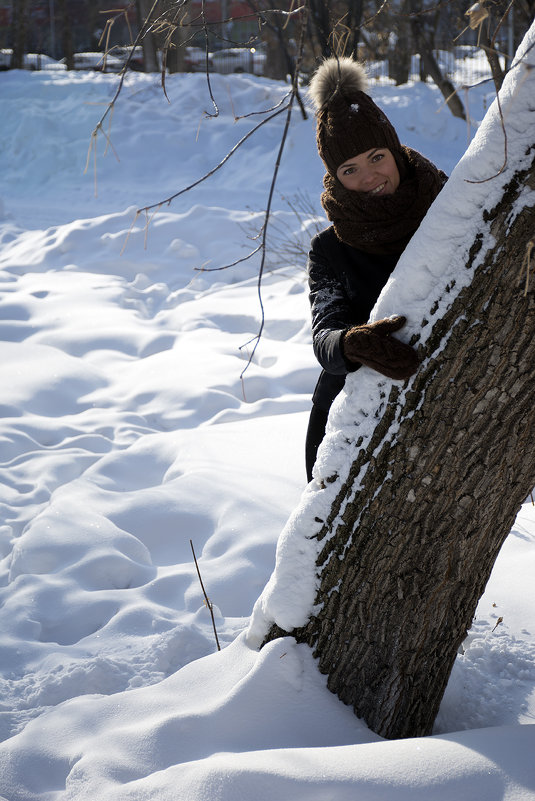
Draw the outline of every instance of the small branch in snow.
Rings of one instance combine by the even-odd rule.
[[[190,538],[190,544],[198,576],[203,593],[206,605],[210,611],[217,648],[219,652],[221,649],[217,633],[213,611],[213,604],[209,599],[206,592],[202,579],[200,571],[194,549],[193,543]]]

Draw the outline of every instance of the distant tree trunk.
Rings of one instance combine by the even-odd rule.
[[[70,22],[70,18],[68,8],[68,4],[66,0],[57,0],[58,7],[62,28],[62,48],[67,70],[74,70],[74,54],[72,34],[72,30]]]
[[[247,0],[247,4],[258,18],[264,21],[262,40],[266,47],[266,60],[264,74],[268,78],[285,81],[288,74],[293,75],[294,66],[292,57],[286,40],[285,33],[280,24],[279,15],[268,14],[264,15],[265,3],[254,0]]]
[[[453,115],[462,119],[466,119],[466,117],[463,104],[456,92],[455,88],[451,82],[443,76],[437,61],[436,62],[431,45],[427,42],[419,16],[416,13],[417,9],[415,0],[412,0],[411,5],[412,15],[410,19],[412,35],[415,41],[417,50],[420,54],[425,72],[431,77],[443,95],[449,108]]]
[[[409,45],[410,38],[409,33],[409,23],[400,15],[396,22],[396,28],[394,32],[395,41],[393,45],[389,50],[388,59],[389,77],[393,79],[398,86],[407,83],[409,79],[411,62],[411,53]],[[406,3],[401,6],[401,13],[406,12]]]
[[[435,323],[425,348],[428,359],[404,393],[394,385],[378,410],[375,432],[358,453],[346,480],[326,476],[324,486],[336,486],[336,496],[329,512],[316,517],[318,545],[316,610],[305,624],[288,633],[313,647],[321,672],[328,674],[328,686],[376,732],[390,739],[430,734],[459,646],[465,637],[499,551],[535,481],[535,386],[532,374],[535,357],[535,281],[525,290],[528,246],[534,244],[535,197],[535,145],[533,115],[521,134],[532,136],[520,159],[494,207],[485,209],[466,243],[466,268],[473,271],[472,281],[452,300],[449,308]],[[273,625],[267,640],[287,633]],[[508,137],[520,134],[518,121]],[[514,106],[508,109],[511,119],[517,119]],[[524,79],[534,85],[526,66]]]
[[[184,69],[185,63],[184,56],[183,35],[182,37],[183,29],[177,27],[170,41],[165,43],[163,55],[168,72],[172,74],[185,71]]]
[[[145,72],[159,72],[159,66],[157,54],[156,39],[152,32],[147,32],[142,39]],[[151,0],[136,0],[136,4],[138,15],[140,29],[148,18],[153,4]]]
[[[348,46],[346,50],[346,55],[352,55],[357,59],[358,51],[358,47],[360,40],[360,28],[362,21],[363,9],[364,5],[363,0],[348,0],[348,8],[347,23],[350,34],[348,41]]]
[[[500,90],[505,76],[505,72],[500,65],[499,55],[489,35],[487,22],[484,22],[479,32],[479,39],[480,45],[484,51],[488,61],[497,93]]]
[[[12,4],[11,36],[12,44],[12,55],[10,65],[12,69],[23,69],[24,63],[24,57],[26,50],[29,19],[29,10],[30,0],[18,0]]]
[[[328,57],[332,55],[331,40],[330,40],[332,28],[329,12],[329,5],[322,0],[309,0],[310,10],[310,21],[321,49],[321,53],[322,57]]]
[[[499,57],[494,48],[482,41],[481,46],[485,53],[490,67],[494,83],[497,91],[499,91],[506,73],[502,69],[499,61]],[[483,40],[488,40],[488,37],[483,37]]]
[[[266,45],[266,61],[265,76],[275,80],[280,80],[285,81],[288,74],[292,74],[293,70],[291,57],[287,50],[283,33],[277,25],[268,23],[264,30],[263,39]]]
[[[161,0],[159,6],[166,14],[168,22],[170,27],[164,30],[158,38],[163,55],[164,60],[169,73],[173,73],[184,72],[185,60],[184,41],[185,43],[184,28],[179,26],[179,22],[184,20],[188,6],[181,6],[177,10],[175,0]]]

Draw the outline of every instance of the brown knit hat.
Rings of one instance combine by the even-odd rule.
[[[364,68],[350,57],[333,57],[323,61],[312,77],[309,92],[315,104],[317,112],[317,143],[318,151],[329,173],[335,178],[337,168],[346,160],[373,148],[382,147],[390,149],[398,163],[401,159],[401,145],[395,130],[386,116],[364,91],[367,87],[367,80]]]

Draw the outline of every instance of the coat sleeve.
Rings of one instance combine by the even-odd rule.
[[[316,357],[325,371],[332,374],[343,375],[356,369],[358,365],[347,362],[344,358],[341,346],[341,339],[344,332],[355,324],[355,314],[343,286],[330,265],[330,259],[322,246],[320,237],[316,236],[312,241],[308,259],[309,296],[311,307],[313,348]]]

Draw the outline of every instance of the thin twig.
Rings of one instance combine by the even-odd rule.
[[[286,105],[260,122],[239,140],[225,156],[220,163],[216,165],[213,169],[208,172],[188,186],[182,189],[165,199],[154,204],[144,207],[139,211],[147,211],[151,209],[159,207],[165,204],[169,205],[173,200],[197,186],[206,180],[218,171],[245,142],[261,127],[286,110]]]
[[[122,90],[129,64],[133,56],[135,48],[146,34],[149,28],[149,21],[151,16],[159,1],[155,0],[147,18],[141,27],[128,57],[119,74],[119,82],[114,96],[107,106],[105,111],[96,125],[91,135],[88,157],[88,163],[92,148],[94,149],[95,191],[95,197],[97,194],[97,158],[96,145],[99,132],[103,133],[106,140],[106,150],[109,145],[118,159],[118,157],[111,143],[109,132],[111,128],[111,120],[115,104]],[[104,131],[103,126],[104,122],[109,115],[110,117],[110,124],[108,128],[108,133]],[[107,27],[109,36],[109,26],[106,26],[103,37]],[[86,172],[88,165],[86,163]]]
[[[275,8],[256,10],[252,13],[245,13],[237,14],[219,19],[215,22],[210,24],[218,26],[243,20],[247,20],[254,16],[261,17],[267,14],[275,14],[286,18],[285,25],[287,25],[290,18],[305,10],[307,6],[303,5],[291,10]],[[215,31],[211,32],[221,41],[229,42],[236,45],[247,46],[252,41],[256,41],[258,37],[250,37],[247,41],[241,40],[236,40],[224,37]],[[181,23],[181,27],[188,28],[204,28],[203,22],[198,22],[202,15],[199,14],[188,22]]]
[[[213,94],[209,66],[209,45],[208,26],[205,13],[205,0],[202,0],[202,9],[201,13],[205,40],[205,58],[206,78],[208,90],[212,104],[214,108],[214,114],[205,111],[205,116],[209,118],[214,118],[219,116],[219,110]]]
[[[400,11],[396,12],[396,16],[403,18],[409,18],[413,17],[422,16],[431,13],[440,9],[454,4],[457,0],[444,0],[443,2],[439,2],[434,5],[415,11],[409,13],[405,13]]]
[[[147,208],[145,211],[145,223],[144,246],[145,251],[147,248],[148,232],[150,224],[152,220],[158,211],[161,206],[157,206],[153,213],[149,216]],[[137,218],[137,212],[136,215]]]
[[[279,169],[290,125],[293,103],[298,93],[299,70],[303,55],[306,24],[306,18],[301,28],[300,41],[292,85],[292,90],[288,104],[287,115],[271,183],[265,214],[265,222],[263,228],[261,249],[262,255],[258,276],[257,287],[261,316],[261,322],[257,335],[239,349],[247,346],[254,341],[254,345],[250,354],[246,366],[239,376],[243,383],[243,377],[252,362],[261,337],[265,323],[265,312],[262,297],[261,288],[266,259],[266,241],[273,197]]]
[[[257,253],[262,249],[263,245],[261,243],[259,246],[250,252],[245,256],[238,259],[231,263],[218,267],[206,268],[208,267],[195,267],[193,270],[203,272],[211,272],[222,271],[228,269],[246,261],[250,259]]]
[[[502,165],[496,174],[485,179],[479,180],[464,179],[468,183],[477,184],[486,182],[492,180],[500,175],[506,169],[508,158],[508,141],[504,117],[501,104],[499,91],[496,95],[497,106],[504,138],[504,160]],[[525,75],[524,77],[517,87],[516,91],[517,93],[525,78]],[[527,71],[532,65],[526,65]],[[517,62],[516,66],[522,62]]]
[[[221,649],[217,633],[213,611],[213,605],[209,599],[206,592],[202,579],[195,552],[192,540],[190,538],[190,544],[198,576],[205,600],[206,605],[210,611],[217,648],[219,652]]]
[[[122,256],[124,253],[127,244],[135,224],[139,215],[139,212],[136,212],[136,214],[133,220],[119,255]]]
[[[261,110],[249,112],[242,115],[234,116],[235,121],[248,118],[250,117],[272,112],[284,105],[288,101],[292,93],[291,90],[286,94],[284,95],[278,103],[268,109]]]

